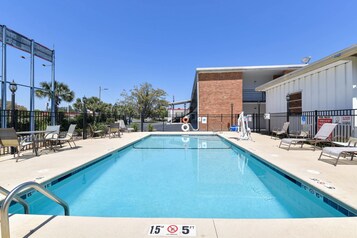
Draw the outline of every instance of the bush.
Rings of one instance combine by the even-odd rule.
[[[108,126],[106,124],[100,123],[96,123],[95,128],[95,130],[101,130],[105,132],[106,134],[108,131]]]
[[[151,132],[155,129],[154,128],[152,124],[148,124],[148,128],[147,126],[149,132]]]
[[[134,130],[134,132],[137,132],[138,130],[138,124],[137,123],[133,123],[132,126]]]
[[[77,136],[82,136],[83,134],[83,129],[77,128],[76,130],[75,128],[75,132],[77,133]]]
[[[115,118],[107,118],[106,120],[106,124],[111,124],[115,122]]]

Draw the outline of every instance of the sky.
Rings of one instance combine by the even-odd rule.
[[[357,8],[357,1],[353,0],[334,1],[330,0],[301,0],[297,1],[275,0],[268,1],[240,0],[132,0],[128,1],[116,0],[87,1],[63,0],[1,0],[0,24],[26,36],[56,51],[56,80],[65,83],[75,92],[76,98],[99,96],[99,88],[106,89],[101,91],[101,99],[108,103],[114,103],[120,100],[120,93],[146,82],[167,92],[167,100],[172,101],[173,95],[176,101],[190,99],[196,68],[212,67],[300,64],[303,57],[312,56],[312,62],[357,43],[357,18],[355,12]],[[7,80],[29,85],[30,81],[30,63],[28,54],[7,46]],[[35,86],[39,86],[40,81],[51,81],[51,67],[42,67],[51,63],[35,58]],[[15,97],[18,103],[29,108],[29,88],[19,87]],[[36,99],[34,108],[45,109],[47,101]],[[66,102],[61,106],[69,106]]]

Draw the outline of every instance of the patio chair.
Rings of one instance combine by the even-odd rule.
[[[290,122],[285,122],[283,125],[282,129],[273,130],[271,136],[272,139],[273,137],[274,134],[276,138],[277,137],[284,135],[287,135],[287,132]]]
[[[47,148],[47,143],[51,144],[50,145],[50,149],[53,149],[53,143],[55,143],[57,138],[58,138],[60,130],[60,125],[56,125],[52,126],[53,125],[48,125],[46,128],[46,132],[43,139],[45,148]]]
[[[326,123],[322,125],[322,126],[313,138],[314,139],[298,138],[286,138],[282,139],[279,146],[280,149],[282,145],[286,145],[288,146],[287,150],[289,150],[291,145],[294,145],[301,144],[301,149],[303,146],[304,142],[310,142],[314,144],[314,151],[316,148],[317,143],[326,142],[331,142],[331,140],[329,138],[334,129],[337,125],[338,124],[330,123]]]
[[[76,124],[71,124],[65,136],[66,137],[57,137],[59,138],[55,139],[57,144],[57,142],[59,142],[61,147],[62,147],[61,142],[68,142],[68,144],[69,144],[71,148],[73,148],[70,142],[71,142],[75,145],[73,146],[76,147],[76,145],[73,137],[76,126]]]
[[[30,141],[22,140],[18,137],[14,128],[0,128],[0,142],[1,146],[6,147],[15,147],[18,157],[20,156],[20,151],[22,150],[28,145],[32,144],[34,142]],[[15,154],[14,152],[14,156],[15,158]],[[17,159],[16,162],[18,161]]]
[[[338,162],[340,157],[343,156],[345,159],[349,154],[351,157],[351,161],[352,161],[354,156],[357,152],[357,146],[356,148],[357,142],[357,138],[351,137],[350,138],[347,143],[346,141],[346,146],[338,147],[324,147],[318,159],[319,161],[323,155],[330,157],[336,157],[336,161],[334,165],[336,166]]]
[[[300,132],[294,133],[295,132],[289,133],[289,137],[300,138],[309,138],[311,131],[310,133],[311,129],[311,126],[313,125],[307,124],[303,125],[302,124],[302,128]]]
[[[112,123],[111,125],[110,123],[109,130],[109,137],[110,139],[112,135],[113,136],[118,135],[116,136],[120,137],[120,132],[121,134],[120,128],[121,130],[120,125],[120,123]]]
[[[105,131],[101,130],[94,130],[92,125],[90,124],[88,124],[91,136],[93,138],[97,136],[103,137],[104,135],[105,137]]]
[[[119,120],[120,127],[121,131],[125,131],[130,132],[134,131],[134,128],[129,128],[125,125],[124,120]]]

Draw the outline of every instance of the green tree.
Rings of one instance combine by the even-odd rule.
[[[55,112],[59,111],[58,110],[58,106],[60,105],[62,101],[68,102],[72,102],[75,96],[75,93],[71,90],[70,90],[69,86],[63,83],[55,81],[54,90],[55,108]],[[52,97],[52,90],[51,92],[52,83],[50,82],[40,82],[40,85],[42,89],[37,89],[35,93],[37,97],[42,98],[47,98],[50,100]]]
[[[169,105],[165,98],[167,94],[164,90],[160,89],[154,89],[150,83],[144,83],[139,86],[135,86],[131,91],[130,89],[130,95],[123,91],[122,95],[124,99],[121,104],[128,108],[132,108],[137,115],[140,115],[141,123],[141,131],[143,131],[144,118],[156,116],[155,114],[161,107]]]
[[[15,102],[15,110],[22,110],[26,111],[28,109],[24,106],[20,105]],[[11,110],[12,108],[12,103],[11,101],[7,101],[6,104],[6,108],[7,110]]]
[[[119,113],[125,117],[125,118],[129,118],[129,121],[131,121],[132,117],[136,117],[138,118],[140,117],[140,113],[138,113],[135,106],[135,102],[133,100],[132,101],[130,96],[126,90],[122,90],[124,91],[121,94],[121,98],[122,96],[123,100],[116,103],[116,107]]]
[[[155,109],[155,115],[159,118],[163,120],[164,120],[165,117],[168,116],[167,105],[164,105],[160,106],[161,107]]]

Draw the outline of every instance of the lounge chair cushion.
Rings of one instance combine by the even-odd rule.
[[[296,144],[300,142],[306,142],[307,140],[308,139],[300,138],[283,138],[281,141],[282,144]]]

